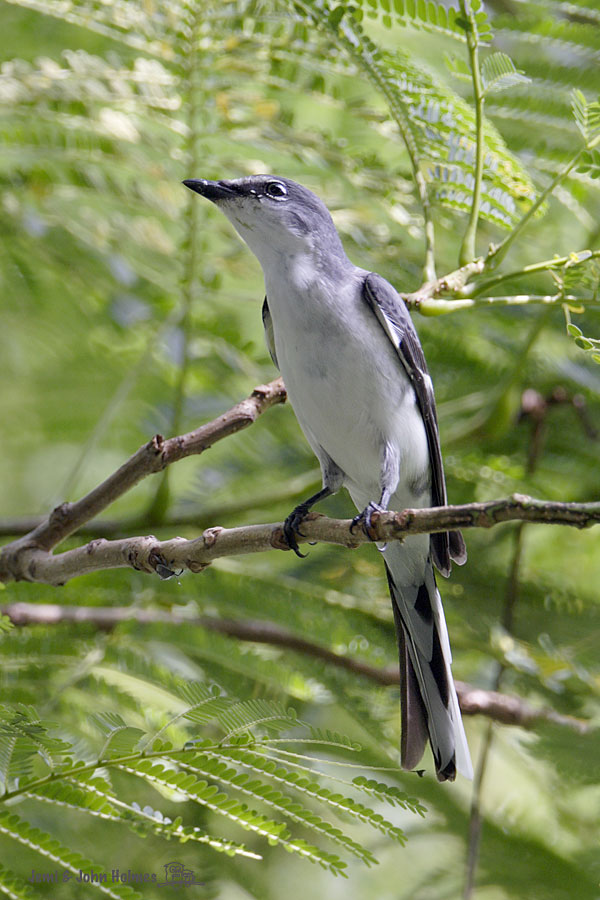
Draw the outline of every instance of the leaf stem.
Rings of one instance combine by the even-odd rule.
[[[581,264],[591,259],[600,257],[600,249],[590,251],[586,250],[577,251],[561,257],[555,257],[531,264],[510,272],[499,274],[476,285],[467,285],[464,289],[464,296],[471,298],[475,298],[501,283],[528,275],[544,271],[549,271],[569,265],[573,266]]]
[[[436,280],[434,248],[435,244],[435,237],[433,217],[426,180],[419,166],[419,154],[417,144],[409,122],[407,111],[399,101],[395,92],[391,89],[385,74],[369,46],[363,46],[361,35],[357,33],[356,23],[352,22],[353,30],[346,18],[339,24],[345,46],[360,63],[370,76],[387,101],[392,116],[398,126],[406,148],[423,213],[424,222],[425,254],[423,278],[426,282]]]
[[[420,303],[418,310],[422,315],[430,317],[448,314],[467,309],[480,308],[484,306],[539,305],[551,305],[566,302],[581,303],[585,302],[585,298],[581,298],[570,295],[566,296],[559,293],[550,295],[519,294],[515,295],[502,295],[498,296],[456,299],[435,299],[425,300]]]
[[[312,4],[299,0],[296,4],[319,28],[325,23],[336,39],[365,71],[387,102],[392,116],[398,127],[407,151],[423,214],[425,246],[424,253],[423,280],[427,282],[436,280],[435,263],[435,233],[433,215],[425,176],[419,166],[419,151],[406,109],[399,98],[398,93],[393,90],[379,61],[379,50],[363,32],[359,24],[347,10],[341,15],[324,19],[321,11],[317,12]]]
[[[473,87],[475,111],[476,143],[476,151],[474,181],[470,214],[459,255],[459,262],[461,266],[465,265],[476,257],[476,239],[481,197],[484,151],[483,122],[484,93],[479,64],[478,43],[477,33],[475,20],[468,0],[461,0],[460,5],[461,11],[468,24],[466,32],[469,60]]]
[[[515,226],[509,235],[499,244],[491,248],[486,259],[486,267],[495,268],[503,260],[516,239],[534,216],[546,200],[554,191],[557,186],[566,178],[579,162],[581,156],[588,148],[583,146],[575,155],[559,172]]]

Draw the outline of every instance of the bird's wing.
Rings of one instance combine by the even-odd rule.
[[[421,345],[406,306],[394,288],[383,278],[375,273],[371,273],[366,276],[363,287],[363,297],[376,316],[386,335],[393,345],[404,368],[414,388],[426,431],[430,457],[432,484],[432,505],[437,506],[446,505],[447,499],[433,387]],[[451,558],[460,564],[466,562],[466,549],[460,532],[446,532],[431,535],[431,545],[434,561],[441,573],[449,575]]]
[[[262,318],[265,335],[265,338],[268,350],[274,364],[279,370],[275,347],[273,324],[266,295],[262,307]]]

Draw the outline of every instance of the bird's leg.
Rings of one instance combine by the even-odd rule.
[[[368,503],[364,510],[353,518],[350,528],[352,534],[360,525],[369,539],[370,537],[369,533],[371,526],[371,521],[373,512],[383,512],[387,510],[392,492],[388,487],[383,487],[379,502],[371,501]]]
[[[370,501],[361,513],[354,517],[349,530],[353,534],[357,527],[361,526],[368,538],[372,540],[370,533],[372,516],[374,512],[382,512],[388,509],[390,500],[398,487],[400,471],[400,463],[398,447],[386,440],[381,447],[381,469],[380,480],[381,492],[379,503]]]
[[[304,558],[307,555],[300,552],[298,543],[296,538],[296,534],[304,536],[300,530],[300,526],[303,520],[314,505],[320,501],[332,495],[334,492],[330,487],[324,487],[295,508],[287,517],[283,525],[283,534],[289,548],[293,550],[297,556]]]

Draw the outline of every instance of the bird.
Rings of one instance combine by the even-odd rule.
[[[228,180],[186,179],[182,184],[217,205],[258,260],[263,271],[266,292],[262,314],[267,345],[274,364],[280,371],[296,418],[321,467],[322,488],[293,509],[282,527],[288,546],[301,556],[296,538],[311,507],[345,487],[359,512],[351,524],[369,531],[374,512],[446,505],[446,490],[433,387],[420,342],[406,306],[394,287],[380,275],[356,266],[349,260],[328,208],[315,193],[286,177],[264,174]],[[457,772],[472,779],[472,765],[451,670],[450,642],[434,569],[448,577],[452,560],[461,565],[466,561],[466,546],[459,531],[410,536],[382,547],[399,650],[401,695],[401,766],[414,771],[430,742],[438,781],[454,780]]]

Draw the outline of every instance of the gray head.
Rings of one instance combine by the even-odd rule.
[[[335,258],[346,262],[345,253],[330,214],[324,203],[308,189],[284,177],[269,175],[255,175],[229,181],[185,180],[183,184],[215,203],[227,217],[264,267],[272,265],[274,260],[303,255],[310,255],[317,265],[323,256],[327,259]]]

